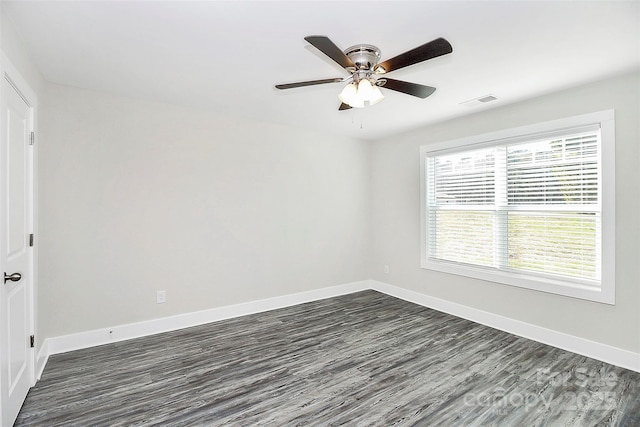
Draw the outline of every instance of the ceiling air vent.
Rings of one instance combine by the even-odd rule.
[[[489,94],[460,103],[460,105],[471,106],[475,106],[480,104],[484,104],[498,99],[496,96]]]
[[[497,97],[496,97],[492,95],[488,95],[483,97],[482,97],[478,99],[477,100],[482,103],[484,103],[492,101],[497,100]]]

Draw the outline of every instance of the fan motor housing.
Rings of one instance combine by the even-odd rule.
[[[347,55],[356,66],[356,71],[371,71],[377,64],[381,56],[381,50],[375,46],[363,44],[350,47],[343,52]]]

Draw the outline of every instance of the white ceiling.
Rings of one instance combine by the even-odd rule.
[[[374,139],[429,124],[640,68],[640,2],[606,1],[339,1],[3,1],[3,11],[27,46],[46,81],[145,99],[211,109],[217,111],[365,139]],[[383,89],[386,98],[376,106],[339,112],[337,95],[344,84],[332,84],[280,91],[273,84],[346,76],[346,72],[303,40],[306,35],[327,35],[342,49],[361,43],[378,45],[385,60],[440,36],[452,43],[454,53],[391,73],[389,77],[437,87],[437,91],[429,98],[421,99]],[[491,93],[499,100],[470,107],[459,103]]]

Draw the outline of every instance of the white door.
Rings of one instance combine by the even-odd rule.
[[[33,111],[6,76],[2,77],[2,116],[0,124],[1,133],[0,140],[0,265],[4,273],[4,282],[0,282],[0,377],[1,425],[6,426],[12,425],[33,382],[34,359],[33,351],[30,347],[30,335],[33,327],[32,300],[32,254],[29,238],[32,228],[32,175],[32,148],[30,141],[33,128]]]

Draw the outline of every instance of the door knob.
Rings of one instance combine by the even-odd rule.
[[[14,273],[10,275],[8,275],[5,271],[4,276],[4,283],[5,283],[9,280],[13,282],[17,282],[21,280],[22,277],[20,273]]]

